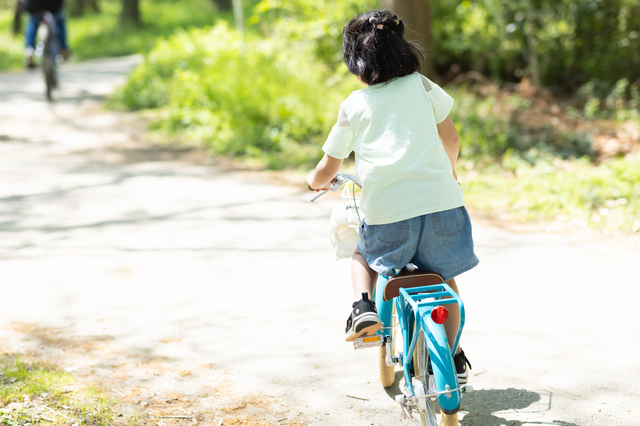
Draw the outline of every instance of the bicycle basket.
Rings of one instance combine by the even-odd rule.
[[[343,200],[342,203],[334,208],[331,215],[329,231],[329,238],[334,250],[336,260],[351,258],[356,248],[358,240],[358,234],[357,229],[364,217],[359,207],[360,197],[355,194],[351,185],[345,185],[341,195]]]

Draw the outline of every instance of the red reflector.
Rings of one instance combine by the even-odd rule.
[[[443,306],[437,306],[432,310],[431,315],[432,320],[436,323],[440,324],[444,324],[446,321],[448,317],[448,310]]]

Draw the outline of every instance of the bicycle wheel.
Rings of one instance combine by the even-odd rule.
[[[383,387],[391,387],[395,381],[395,365],[387,366],[386,359],[387,350],[386,346],[380,346],[379,349],[378,359],[379,363],[379,373],[380,381]],[[390,333],[391,337],[391,341],[386,345],[390,345],[390,351],[393,356],[395,354],[396,328],[398,321],[395,306],[395,302],[392,303],[391,328]]]
[[[420,331],[413,356],[414,374],[414,394],[419,397],[428,394],[430,390],[429,385],[428,365],[429,363],[429,353],[425,339],[424,331]],[[420,420],[423,426],[438,426],[435,411],[435,406],[434,401],[429,398],[421,398],[417,400],[416,405],[420,416]]]
[[[429,352],[426,343],[424,331],[421,331],[414,352],[414,368],[416,381],[421,385],[417,386],[422,388],[425,395],[436,390],[431,388],[430,384],[428,368],[429,362]],[[458,413],[449,414],[442,411],[440,413],[441,422],[438,423],[436,414],[435,401],[426,398],[418,401],[417,407],[420,414],[420,420],[424,426],[459,426]]]
[[[55,70],[55,66],[53,58],[49,55],[45,55],[43,61],[44,74],[45,78],[46,90],[46,95],[48,100],[52,100],[52,92],[56,85]]]
[[[57,86],[56,63],[56,44],[51,30],[49,28],[45,41],[43,52],[43,70],[45,79],[47,100],[52,101],[52,92]],[[50,23],[46,25],[51,25]]]

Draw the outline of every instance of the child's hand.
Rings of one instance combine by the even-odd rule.
[[[313,183],[315,177],[313,172],[306,177],[306,182],[308,186],[308,190],[318,192],[328,190],[331,188],[331,183],[335,182],[335,178],[331,180],[331,181],[324,185],[320,188],[314,188],[310,185]]]

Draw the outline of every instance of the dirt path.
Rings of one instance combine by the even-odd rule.
[[[266,174],[229,169],[204,160],[195,152],[168,149],[145,142],[137,116],[102,111],[101,101],[137,59],[123,58],[64,67],[61,96],[52,105],[44,102],[39,74],[0,74],[0,352],[45,358],[75,372],[83,380],[100,382],[129,409],[147,413],[149,424],[172,424],[158,415],[194,415],[198,424],[249,424],[380,425],[405,424],[393,399],[377,383],[375,351],[355,351],[341,339],[351,300],[348,262],[334,262],[326,236],[327,218],[337,199],[310,204],[308,195],[297,186],[273,184]],[[569,236],[537,233],[516,234],[499,228],[476,226],[475,235],[481,266],[460,278],[459,284],[467,305],[468,321],[463,343],[473,365],[471,382],[477,390],[463,401],[462,425],[627,425],[640,423],[638,342],[638,248],[578,242]],[[170,420],[176,424],[189,424],[193,418]]]

